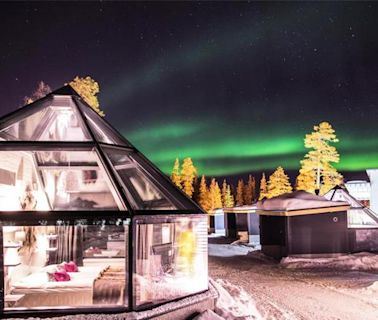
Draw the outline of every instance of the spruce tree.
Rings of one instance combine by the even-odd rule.
[[[283,168],[282,167],[278,167],[269,178],[268,187],[268,198],[270,198],[278,196],[282,194],[292,192],[292,187],[290,183],[289,178],[285,173]]]
[[[240,206],[244,205],[244,183],[243,179],[240,179],[238,182],[237,188],[236,199],[236,205]]]
[[[176,158],[172,171],[171,176],[171,180],[178,188],[182,189],[181,181],[180,168],[180,163],[178,158]]]
[[[227,185],[226,194],[225,196],[224,207],[230,208],[235,206],[234,199],[234,198],[232,194],[230,185]]]
[[[214,210],[220,208],[222,208],[222,200],[221,191],[219,186],[218,183],[214,177],[211,181],[210,188],[210,189],[211,209]]]
[[[296,179],[296,184],[295,189],[297,190],[301,190],[312,193],[315,193],[315,187],[316,189],[315,182],[315,174],[313,170],[307,171],[300,169],[299,174]]]
[[[226,179],[224,179],[222,185],[221,196],[222,194],[222,203],[223,207],[225,207],[227,192],[227,184]]]
[[[182,164],[181,175],[181,182],[183,190],[190,198],[192,198],[194,191],[194,182],[197,175],[197,170],[194,165],[190,157],[187,158],[185,158]]]
[[[253,176],[251,175],[249,175],[247,184],[244,187],[244,204],[249,205],[250,205],[253,203],[255,196],[255,180]]]
[[[259,200],[261,200],[268,197],[268,188],[266,179],[265,174],[264,172],[260,181],[260,189]]]
[[[211,209],[211,202],[209,190],[206,183],[206,179],[204,175],[202,175],[199,188],[199,193],[198,198],[199,196],[198,202],[201,207],[207,212],[209,212]]]

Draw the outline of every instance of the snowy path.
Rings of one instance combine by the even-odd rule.
[[[267,319],[288,319],[293,320],[297,319],[322,320],[331,319],[354,320],[378,320],[378,292],[366,288],[378,279],[378,274],[354,271],[350,272],[319,270],[297,270],[284,268],[274,261],[266,258],[257,252],[247,254],[251,249],[244,246],[226,244],[224,238],[209,238],[209,274],[214,279],[220,278],[242,287],[255,299],[259,312]]]

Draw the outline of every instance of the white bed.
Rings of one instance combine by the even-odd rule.
[[[11,294],[24,294],[25,296],[18,305],[18,307],[33,307],[56,306],[62,307],[67,306],[81,306],[92,305],[93,285],[94,280],[98,277],[101,272],[106,269],[109,265],[105,264],[100,265],[79,267],[79,272],[68,273],[71,279],[70,281],[54,282],[56,281],[48,281],[48,276],[47,271],[54,269],[53,265],[48,266],[43,268],[39,271],[31,274],[14,283],[11,284]]]

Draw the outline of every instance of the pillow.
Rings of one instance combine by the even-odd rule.
[[[56,272],[52,273],[54,281],[60,282],[65,281],[70,281],[71,279],[69,275],[66,271],[61,270]]]
[[[78,266],[77,266],[75,262],[71,261],[69,263],[65,262],[60,265],[65,271],[66,272],[79,272]]]

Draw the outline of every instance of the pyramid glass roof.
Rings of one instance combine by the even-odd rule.
[[[0,119],[0,211],[35,210],[48,211],[53,210],[121,210],[133,212],[151,210],[186,211],[201,212],[198,207],[170,182],[168,178],[149,161],[131,144],[97,113],[68,85],[41,99],[11,113]]]
[[[351,206],[348,212],[348,226],[352,228],[365,227],[378,227],[378,215],[369,208],[364,206],[347,191],[346,188],[337,186],[324,195],[326,199],[334,201],[341,201],[348,202]]]

